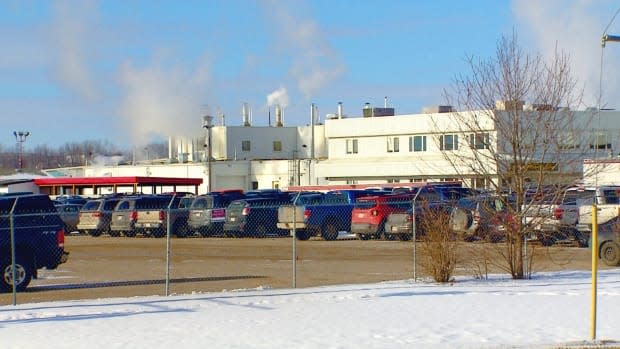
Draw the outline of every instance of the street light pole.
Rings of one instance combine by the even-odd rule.
[[[591,279],[591,301],[590,324],[590,340],[596,340],[597,316],[597,287],[599,251],[598,246],[598,214],[596,189],[595,189],[591,208],[592,216],[591,247]],[[601,57],[600,64],[599,91],[597,111],[598,119],[598,128],[600,131],[600,115],[602,104],[602,90],[603,68],[603,53],[607,42],[620,42],[620,36],[607,34],[607,30],[611,25],[620,11],[620,7],[616,12],[603,32],[601,40]],[[595,175],[595,188],[598,187],[598,169]],[[596,149],[598,149],[598,140],[597,145]]]
[[[18,171],[21,171],[23,167],[23,143],[24,143],[26,139],[30,134],[28,131],[14,131],[13,133],[16,139],[18,148],[19,155],[18,160]]]
[[[208,177],[208,192],[212,192],[212,165],[211,167],[212,159],[212,139],[211,130],[213,126],[213,116],[209,115],[205,115],[202,118],[203,125],[202,123],[203,128],[207,129],[207,155]]]

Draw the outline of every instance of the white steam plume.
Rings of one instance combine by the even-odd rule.
[[[273,21],[278,27],[277,34],[281,42],[281,46],[289,53],[293,54],[293,61],[289,71],[296,80],[299,89],[307,99],[314,95],[316,91],[338,78],[344,73],[346,69],[336,50],[332,47],[319,29],[317,24],[313,19],[304,18],[300,15],[296,15],[286,6],[294,6],[295,2],[266,1],[269,7],[267,13],[273,17]]]
[[[530,0],[514,0],[512,8],[520,29],[518,34],[520,42],[533,43],[545,58],[550,58],[554,53],[556,46],[570,55],[572,63],[572,72],[584,89],[584,103],[588,106],[597,106],[599,93],[599,83],[601,68],[601,39],[604,29],[611,20],[614,12],[618,9],[618,4],[611,1],[575,1],[553,0],[542,1]],[[602,89],[603,93],[601,103],[603,107],[619,107],[620,89],[617,66],[620,56],[620,45],[611,42],[604,52]],[[620,17],[615,22],[609,29],[610,34],[620,34]]]
[[[90,30],[96,16],[94,3],[90,1],[55,1],[51,2],[53,12],[53,19],[51,25],[51,43],[55,57],[54,74],[58,80],[69,88],[75,93],[88,100],[95,100],[99,93],[88,65],[89,59],[88,51],[93,48],[90,43],[94,41],[93,32]]]
[[[289,99],[288,94],[286,88],[282,87],[274,91],[267,96],[267,105],[270,106],[277,104],[278,104],[282,107],[285,108],[287,107],[289,103]]]
[[[136,68],[132,64],[128,63],[121,67],[120,80],[124,98],[120,107],[121,126],[130,129],[133,145],[144,145],[154,136],[164,137],[194,134],[200,127],[200,104],[204,102],[207,79],[207,67],[200,67],[190,72],[177,67],[167,68],[159,64],[141,69]]]

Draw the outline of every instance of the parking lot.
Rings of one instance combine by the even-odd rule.
[[[170,269],[166,267],[166,239],[76,235],[67,236],[66,247],[70,254],[68,262],[51,271],[40,270],[40,279],[34,280],[27,291],[16,295],[18,303],[74,299],[121,297],[165,294],[165,282],[167,271],[170,277],[169,294],[177,294],[265,287],[274,288],[292,288],[292,238],[174,238],[170,240]],[[334,241],[312,239],[308,241],[296,241],[296,287],[336,284],[378,282],[389,280],[412,279],[414,270],[413,242],[344,240]],[[530,252],[535,254],[534,271],[569,270],[589,270],[591,257],[588,248],[555,246],[551,247],[533,246]],[[461,243],[457,274],[472,275],[480,265],[473,266],[469,260],[473,254],[479,256],[485,251],[501,248],[502,244],[478,243]],[[11,304],[11,294],[1,294],[1,304]],[[502,272],[492,263],[488,264],[488,273]],[[415,271],[418,277],[425,278],[418,264]],[[418,263],[422,257],[420,249],[416,249]]]

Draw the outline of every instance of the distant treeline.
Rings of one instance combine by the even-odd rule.
[[[132,149],[122,149],[108,141],[92,141],[66,143],[57,147],[51,147],[47,145],[38,145],[29,147],[25,142],[21,158],[21,170],[20,166],[20,152],[18,146],[4,146],[0,144],[0,175],[12,174],[17,172],[40,173],[44,169],[90,165],[105,162],[110,163],[104,159],[115,159],[120,162],[128,162],[135,160],[153,159],[167,157],[169,148],[165,142],[153,143]]]

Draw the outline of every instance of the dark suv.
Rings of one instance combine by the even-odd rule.
[[[262,197],[241,199],[233,201],[226,209],[226,220],[223,227],[224,232],[227,236],[242,237],[240,236],[251,237],[282,236],[288,235],[288,230],[281,229],[277,227],[278,217],[278,208],[280,205],[290,203],[290,197],[278,195],[273,197]]]
[[[64,224],[48,195],[30,194],[6,194],[0,196],[0,291],[8,291],[12,289],[14,282],[17,292],[25,289],[33,278],[37,278],[37,270],[43,268],[56,269],[59,264],[66,262],[68,254],[64,249],[64,243],[65,237],[63,228]],[[15,268],[13,268],[11,245],[11,226],[13,226],[14,234],[13,244],[15,248]]]
[[[620,266],[620,215],[598,226],[598,247],[599,257],[607,266]],[[592,246],[591,241],[588,246]]]

